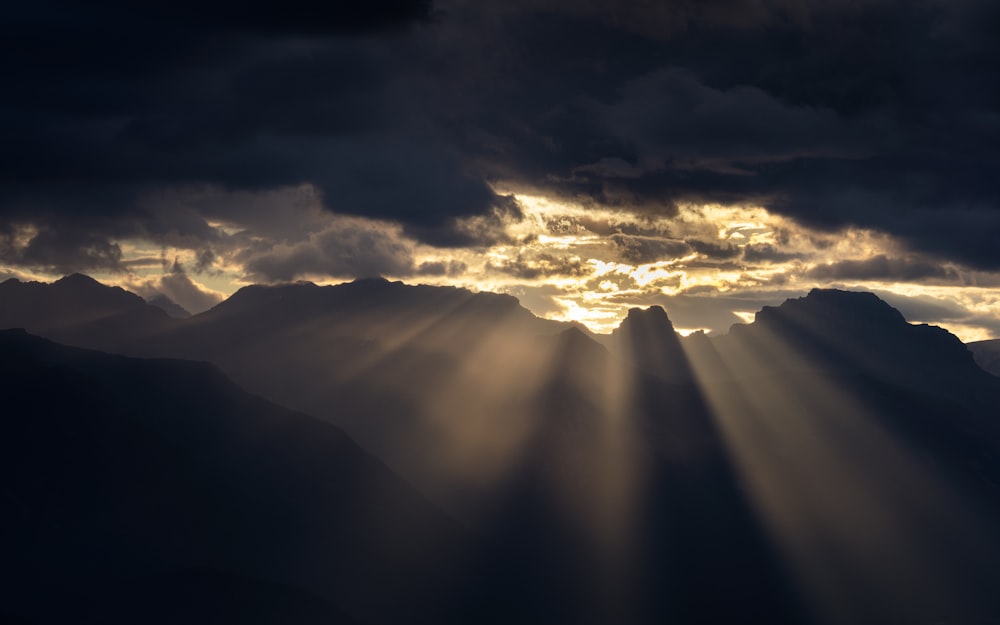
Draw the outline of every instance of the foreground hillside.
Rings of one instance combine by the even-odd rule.
[[[138,360],[64,347],[15,330],[0,332],[0,391],[4,404],[0,441],[0,468],[6,510],[1,521],[6,584],[0,590],[2,611],[36,617],[39,622],[136,622],[356,623],[343,610],[380,622],[414,622],[413,615],[427,612],[448,588],[442,577],[448,557],[457,556],[462,534],[454,524],[335,428],[246,394],[210,365],[168,360]]]
[[[619,623],[886,623],[986,623],[1000,617],[1000,538],[993,529],[1000,520],[1000,381],[982,370],[962,343],[942,329],[912,324],[872,294],[820,290],[760,312],[755,322],[720,337],[678,337],[663,309],[634,310],[609,337],[595,337],[575,327],[537,319],[510,297],[371,280],[328,288],[305,284],[246,288],[212,311],[175,320],[135,299],[78,276],[59,286],[20,292],[18,304],[0,303],[0,321],[77,344],[140,355],[181,357],[212,362],[251,391],[338,425],[466,527],[471,538],[458,547],[439,537],[441,524],[422,526],[430,535],[418,561],[436,563],[413,593],[372,578],[324,578],[330,587],[305,587],[359,616],[355,603],[375,581],[381,597],[398,608],[427,603],[418,613],[455,622]],[[401,515],[394,499],[371,493],[376,518],[394,528]],[[59,301],[67,314],[25,315],[35,301]],[[388,561],[389,579],[413,572],[413,561]],[[279,504],[293,519],[315,510]],[[375,611],[374,622],[392,622],[400,613]],[[308,473],[318,487],[334,475]],[[120,369],[105,380],[130,379]],[[337,529],[338,541],[353,535]]]

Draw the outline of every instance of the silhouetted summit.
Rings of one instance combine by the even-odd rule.
[[[816,324],[834,326],[838,324],[846,324],[852,327],[868,326],[875,327],[885,327],[907,323],[901,313],[872,293],[868,292],[847,291],[836,289],[824,289],[814,288],[805,297],[788,299],[778,307],[765,306],[755,317],[756,322],[766,323],[772,319],[783,317],[811,317]]]
[[[629,310],[626,317],[607,339],[607,343],[613,352],[621,358],[647,372],[671,381],[690,381],[691,375],[679,338],[665,310],[660,306],[652,306],[646,309],[633,308]]]
[[[115,350],[125,349],[135,340],[161,331],[170,325],[171,320],[163,310],[148,304],[139,296],[118,287],[108,287],[82,274],[72,274],[53,283],[23,282],[11,278],[0,285],[0,328],[24,327],[33,332],[74,345]]]
[[[606,349],[596,342],[593,338],[577,327],[571,327],[556,335],[559,349],[568,353],[585,359],[606,357],[607,353]]]
[[[842,291],[833,289],[814,289],[805,297],[788,300],[777,307],[764,307],[756,316],[754,324],[734,325],[728,335],[716,338],[714,342],[723,351],[739,346],[742,351],[756,354],[759,367],[765,369],[810,365],[822,368],[860,372],[917,388],[945,388],[954,383],[979,378],[983,372],[974,364],[971,353],[957,337],[936,326],[909,324],[899,312],[872,293]]]
[[[22,282],[16,279],[10,279],[0,284],[0,313],[8,315],[23,314],[29,311],[45,318],[53,318],[59,315],[75,314],[80,319],[94,318],[100,315],[119,314],[134,311],[146,306],[141,297],[117,287],[108,287],[87,276],[80,274],[72,274],[50,284],[37,282]],[[67,306],[73,310],[65,310]]]
[[[67,288],[85,290],[104,286],[98,281],[87,275],[79,273],[73,273],[56,280],[53,284],[59,285],[63,288]]]
[[[156,307],[162,310],[169,316],[175,319],[185,319],[190,317],[192,314],[164,294],[157,294],[146,301],[150,305]]]
[[[541,337],[538,347],[540,359],[548,362],[550,381],[559,380],[577,386],[577,392],[587,392],[586,389],[600,383],[600,378],[606,374],[606,370],[609,365],[609,354],[606,348],[597,342],[593,338],[577,327],[572,327],[554,336]]]
[[[379,278],[368,278],[331,286],[318,286],[309,282],[268,286],[254,285],[243,287],[225,301],[203,314],[206,319],[251,315],[267,319],[269,323],[286,324],[309,318],[327,317],[331,319],[341,319],[361,315],[357,320],[363,322],[366,315],[374,315],[378,318],[398,314],[400,323],[407,323],[407,315],[412,315],[418,320],[429,315],[443,316],[455,313],[474,313],[497,317],[515,314],[525,323],[537,322],[541,325],[558,325],[535,318],[511,296],[486,292],[476,293],[461,288],[408,285]]]

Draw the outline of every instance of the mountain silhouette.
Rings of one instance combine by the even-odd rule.
[[[632,310],[613,335],[599,338],[575,327],[536,318],[510,297],[442,287],[416,287],[380,280],[361,280],[329,288],[308,284],[245,287],[217,307],[188,319],[166,319],[152,331],[127,330],[128,342],[90,333],[86,325],[73,326],[78,343],[106,340],[133,355],[207,360],[257,394],[337,425],[471,531],[471,542],[463,543],[461,575],[440,574],[452,592],[421,592],[453,622],[720,623],[755,621],[778,623],[987,622],[1000,616],[993,589],[1000,576],[1000,542],[992,529],[1000,520],[1000,380],[981,371],[962,342],[939,327],[913,325],[875,295],[823,289],[761,311],[752,325],[736,326],[726,335],[677,337],[664,309]],[[362,616],[341,595],[327,596],[311,586],[217,565],[209,568],[311,593]]]
[[[334,427],[246,394],[208,364],[165,360],[138,360],[61,346],[16,330],[0,331],[0,394],[4,399],[0,461],[6,510],[0,522],[7,579],[0,600],[6,609],[47,622],[217,622],[220,614],[247,623],[300,622],[357,622],[334,604],[375,622],[435,622],[447,585],[441,577],[449,557],[459,555],[462,531]]]
[[[147,300],[147,304],[161,309],[170,317],[178,319],[185,319],[190,317],[191,313],[163,294],[159,294]]]
[[[754,323],[734,325],[728,334],[712,339],[714,349],[732,363],[748,356],[753,361],[738,367],[741,373],[777,372],[805,367],[819,371],[861,374],[923,391],[932,391],[958,399],[966,392],[983,385],[994,388],[974,362],[971,352],[957,337],[937,326],[909,324],[900,313],[873,294],[832,289],[814,289],[805,297],[789,300],[776,307],[765,307],[757,313]]]
[[[994,340],[978,341],[967,344],[967,346],[972,353],[977,364],[985,370],[995,376],[1000,376],[1000,339],[992,339]]]
[[[72,274],[53,283],[23,282],[13,278],[0,283],[0,328],[25,328],[32,332],[72,345],[126,353],[135,343],[170,327],[172,321],[163,310],[146,303],[141,297],[117,287],[108,287],[85,275]]]
[[[629,310],[626,317],[605,342],[613,352],[645,371],[671,381],[691,381],[691,374],[679,338],[663,307],[653,306],[645,310],[634,308]]]

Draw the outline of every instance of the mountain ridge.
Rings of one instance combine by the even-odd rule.
[[[911,324],[873,295],[821,290],[761,312],[759,321],[719,337],[678,337],[664,309],[630,310],[617,334],[601,339],[572,326],[538,319],[509,297],[364,280],[352,286],[295,285],[249,288],[229,310],[209,311],[134,340],[127,348],[147,357],[170,356],[213,363],[196,367],[157,360],[104,366],[107,398],[125,393],[133,407],[165,419],[175,393],[203,395],[196,379],[231,379],[271,401],[334,424],[477,536],[467,562],[476,562],[455,585],[461,622],[483,622],[480,605],[496,611],[495,622],[658,623],[729,623],[739,619],[810,625],[784,577],[789,565],[769,539],[793,540],[792,551],[850,573],[834,589],[846,597],[844,623],[883,622],[900,613],[913,620],[941,607],[1000,614],[987,583],[996,572],[974,554],[1000,552],[984,525],[999,517],[1000,381],[977,369],[961,342],[943,330]],[[280,461],[260,461],[239,475],[261,488],[284,474],[308,481],[320,461],[310,452]],[[38,400],[53,414],[72,413],[60,400],[95,412],[101,403],[57,366],[47,373],[65,390]],[[956,565],[976,581],[954,599],[933,592]],[[907,553],[924,563],[914,578],[897,573]],[[216,439],[202,430],[179,436],[172,445]],[[155,394],[136,370],[160,367]],[[922,547],[942,545],[937,527],[952,535],[946,555]],[[289,508],[293,518],[313,516],[312,505],[297,503]],[[216,498],[237,497],[244,487],[226,483]],[[0,376],[13,394],[33,386]],[[836,554],[801,538],[821,534]],[[805,534],[783,532],[786,513]],[[632,575],[642,583],[622,588],[611,581]],[[212,497],[186,507],[213,511]],[[891,610],[869,599],[892,595]],[[179,421],[196,406],[178,406]],[[80,341],[96,340],[84,325]],[[337,578],[341,594],[354,583]]]

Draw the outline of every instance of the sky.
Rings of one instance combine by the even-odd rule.
[[[1000,5],[993,0],[370,0],[359,2],[188,0],[147,2],[43,0],[6,6],[0,25],[0,59],[5,95],[0,106],[0,277],[46,280],[79,271],[150,297],[162,293],[194,313],[206,309],[245,284],[307,280],[326,284],[371,276],[510,293],[541,317],[581,321],[595,331],[611,330],[630,307],[662,304],[679,330],[723,332],[761,308],[819,287],[870,290],[901,310],[910,321],[940,324],[966,340],[1000,337],[1000,44]]]

